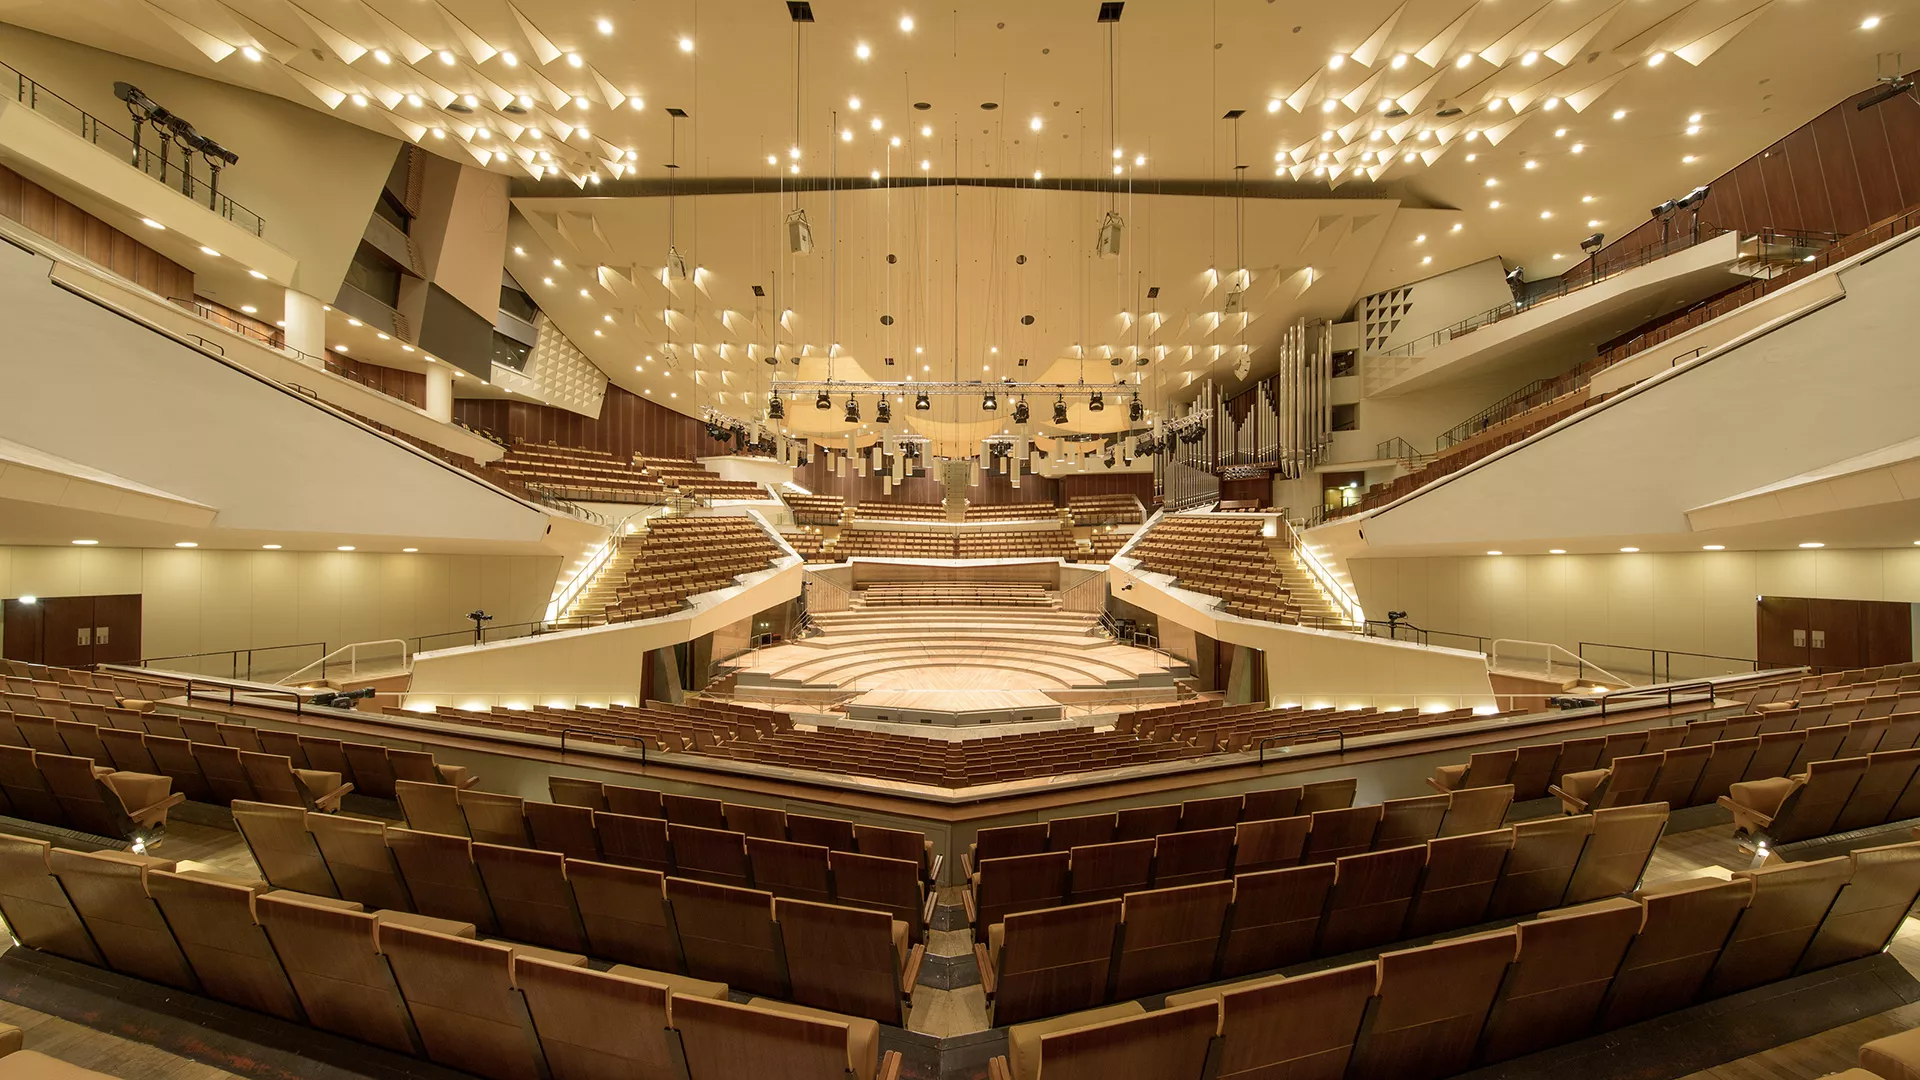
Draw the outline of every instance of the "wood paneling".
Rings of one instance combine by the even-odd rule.
[[[1251,501],[1264,508],[1271,504],[1272,480],[1264,475],[1243,479],[1223,479],[1219,486],[1219,497],[1222,502],[1229,501],[1240,502]]]
[[[1907,603],[1765,596],[1757,606],[1757,656],[1763,668],[1806,665],[1825,671],[1904,663],[1913,659],[1911,606]],[[1822,647],[1814,648],[1815,633],[1825,634]],[[1802,635],[1796,644],[1795,632]]]
[[[10,169],[0,166],[0,215],[165,298],[190,299],[196,294],[192,272]]]
[[[18,599],[5,599],[4,604],[4,630],[0,632],[0,654],[7,659],[30,663],[43,663],[43,635],[44,609],[37,603],[28,604]]]
[[[1899,96],[1862,112],[1855,104],[1877,90],[1877,86],[1850,97],[1711,182],[1712,189],[1698,216],[1701,224],[1753,233],[1763,229],[1850,234],[1920,204],[1920,104],[1910,95]],[[1600,258],[1603,266],[1610,257],[1659,244],[1663,235],[1659,220],[1648,220],[1606,246]],[[1671,222],[1676,236],[1691,225],[1691,217],[1682,213]],[[1584,263],[1564,275],[1569,282],[1580,281],[1589,272]]]
[[[1061,500],[1063,504],[1073,497],[1125,494],[1137,497],[1144,507],[1151,511],[1155,501],[1154,478],[1151,473],[1107,473],[1066,476],[1059,479]]]
[[[329,356],[329,366],[344,377],[419,408],[425,408],[426,374],[384,367],[348,358]]]
[[[490,432],[512,443],[523,442],[544,443],[604,451],[624,457],[637,453],[648,456],[686,458],[714,455],[722,446],[707,436],[703,422],[659,405],[609,384],[600,416],[595,418],[528,402],[481,399],[457,399],[453,415],[463,423]]]
[[[906,477],[893,486],[892,494],[883,494],[882,477],[871,470],[864,477],[855,474],[853,462],[848,461],[847,474],[844,478],[829,471],[829,463],[837,459],[837,455],[822,453],[816,448],[805,468],[796,470],[794,481],[815,494],[842,497],[849,506],[864,501],[927,504],[943,503],[946,495],[945,488],[929,469]]]

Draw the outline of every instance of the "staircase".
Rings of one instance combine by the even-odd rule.
[[[585,588],[579,591],[560,618],[560,624],[567,626],[599,625],[605,622],[605,609],[616,602],[618,586],[624,581],[642,549],[646,532],[620,535],[615,550],[599,567]]]
[[[1329,597],[1317,578],[1299,559],[1298,555],[1282,540],[1268,546],[1278,575],[1289,592],[1289,602],[1300,608],[1300,619],[1303,626],[1357,629],[1339,604]]]

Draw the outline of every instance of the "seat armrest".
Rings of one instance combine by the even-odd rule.
[[[989,1080],[1012,1080],[1012,1074],[1006,1056],[996,1056],[990,1059],[988,1076]]]
[[[929,873],[929,883],[937,887],[944,864],[945,855],[935,854],[932,858]]]
[[[961,853],[958,857],[961,864],[964,880],[971,880],[974,872],[972,861],[970,853]]]
[[[1588,807],[1588,803],[1564,790],[1557,785],[1550,785],[1548,789],[1549,795],[1556,797],[1562,802],[1564,810],[1570,814],[1577,814],[1585,812]]]
[[[899,1080],[904,1059],[899,1051],[887,1051],[883,1054],[875,1080]]]
[[[145,807],[127,810],[128,817],[139,825],[150,827],[164,817],[168,810],[186,801],[186,795],[182,793],[172,793],[160,801]]]
[[[977,917],[977,909],[971,888],[962,891],[962,902],[964,914],[967,922],[972,925]]]
[[[937,889],[929,892],[924,896],[921,908],[922,927],[930,927],[938,901]]]
[[[910,997],[916,984],[926,956],[926,945],[915,945],[910,949],[902,976],[901,992],[903,996]]]
[[[984,994],[990,1001],[994,995],[997,987],[997,976],[987,946],[983,943],[975,943],[974,952]]]
[[[338,810],[345,795],[351,793],[355,786],[351,783],[343,783],[337,788],[325,794],[316,794],[312,797],[317,807],[326,813],[332,813]]]

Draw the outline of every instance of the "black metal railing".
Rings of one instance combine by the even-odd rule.
[[[1704,692],[1708,695],[1709,708],[1717,703],[1717,688],[1713,682],[1702,680],[1694,682],[1647,687],[1605,694],[1599,698],[1599,716],[1604,719],[1612,707],[1627,708],[1642,708],[1664,697],[1664,704],[1670,708],[1675,702],[1676,695]]]
[[[1577,642],[1576,653],[1584,661],[1590,660],[1589,652],[1596,654],[1606,651],[1632,659],[1629,664],[1616,659],[1602,663],[1593,659],[1596,666],[1616,673],[1645,671],[1650,684],[1670,683],[1675,679],[1674,658],[1682,658],[1682,679],[1696,679],[1718,675],[1744,674],[1760,670],[1758,660],[1682,650],[1666,649],[1587,642]],[[1684,670],[1688,666],[1698,668],[1723,667],[1729,670]],[[1646,669],[1630,666],[1637,663],[1645,657]],[[1698,660],[1706,663],[1688,665],[1690,660]]]
[[[7,64],[0,63],[0,75],[12,76],[17,101],[83,139],[111,153],[170,187],[255,236],[264,235],[264,221],[260,216],[217,190],[211,171],[206,178],[193,175],[190,164],[192,156],[189,152],[178,162],[165,149],[171,143],[161,141],[162,153],[136,143],[133,138],[106,123]]]
[[[1265,764],[1267,747],[1276,743],[1284,743],[1283,753],[1290,751],[1293,744],[1305,741],[1312,741],[1311,737],[1317,735],[1332,734],[1338,742],[1338,753],[1345,754],[1344,732],[1339,728],[1324,728],[1291,735],[1275,735],[1262,738],[1256,746],[1259,763]]]
[[[1403,620],[1394,621],[1368,620],[1364,627],[1365,635],[1427,646],[1435,645],[1435,636],[1446,639],[1438,643],[1440,647],[1456,648],[1485,654],[1492,639],[1485,636],[1427,629]]]
[[[257,666],[262,677],[274,674],[286,674],[301,669],[328,653],[326,642],[310,642],[284,645],[228,650],[219,650],[145,658],[138,661],[138,667],[151,668],[164,664],[175,664],[182,662],[212,661],[216,667],[223,663],[230,669],[227,678],[253,680]],[[264,655],[289,650],[317,650],[311,660],[297,658],[282,672],[277,664],[271,667],[257,661],[264,659]],[[192,673],[217,678],[217,671],[196,671]]]
[[[587,741],[598,747],[616,747],[620,744],[608,742],[609,737],[602,733],[579,729],[563,728],[559,733],[559,752],[564,756],[567,751],[567,735],[589,736]],[[645,737],[636,739],[636,744],[640,752],[642,766],[648,763],[648,746]]]

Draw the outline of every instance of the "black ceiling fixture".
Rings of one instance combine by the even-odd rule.
[[[930,409],[930,398],[927,392],[922,391],[917,394],[914,406],[917,411],[926,411]]]
[[[815,21],[813,11],[810,4],[807,0],[788,0],[787,6],[792,20],[797,23],[811,23]]]
[[[1136,391],[1129,404],[1129,421],[1137,423],[1143,419],[1144,407]]]
[[[820,410],[826,410],[831,408],[831,400],[828,391],[822,389],[818,394],[816,400],[816,408]]]
[[[891,423],[891,405],[883,395],[878,401],[876,405],[875,419],[877,423],[884,425]]]
[[[1102,393],[1098,391],[1094,391],[1091,395],[1088,404],[1088,410],[1094,412],[1103,411],[1104,407],[1104,401]]]
[[[847,423],[858,423],[860,420],[860,413],[858,403],[854,397],[850,395],[846,402],[845,409],[845,419]]]
[[[784,418],[784,403],[777,393],[770,397],[768,409],[768,419],[779,420]]]
[[[1116,0],[1100,3],[1097,18],[1098,23],[1110,23],[1120,21],[1124,4]]]
[[[1029,420],[1029,405],[1023,398],[1016,401],[1012,414],[1013,424],[1026,424]]]
[[[929,111],[932,107],[930,103],[922,101],[913,103],[913,108],[919,111]]]
[[[993,411],[997,410],[997,398],[994,391],[990,390],[985,393],[982,403],[982,409],[989,411]]]
[[[1053,410],[1053,422],[1057,424],[1063,424],[1067,423],[1068,417],[1067,407],[1063,398],[1057,398]]]

